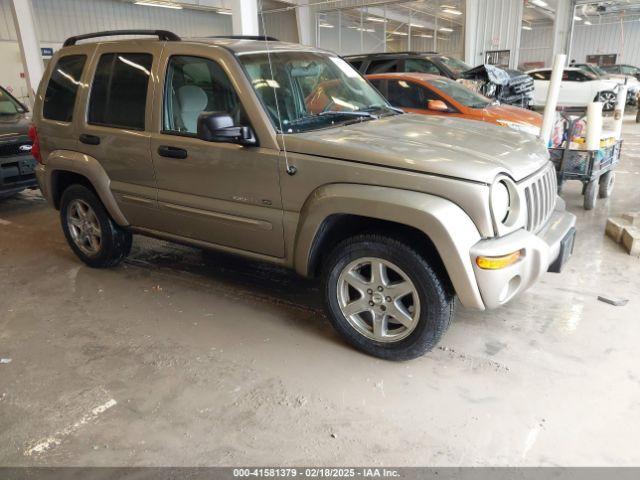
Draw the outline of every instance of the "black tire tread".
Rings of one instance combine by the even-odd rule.
[[[73,184],[63,191],[61,202],[60,215],[64,233],[68,243],[76,255],[89,266],[95,268],[111,268],[122,262],[131,251],[132,241],[132,234],[115,223],[106,210],[101,201],[92,190],[83,185]],[[81,198],[91,205],[101,225],[103,236],[103,244],[105,248],[97,257],[89,257],[79,250],[74,243],[66,226],[66,207],[73,198]]]
[[[325,259],[322,273],[325,304],[330,321],[339,333],[352,345],[358,349],[375,356],[390,360],[407,360],[416,358],[423,355],[435,347],[449,327],[455,313],[455,293],[447,286],[448,282],[443,280],[441,274],[416,250],[400,239],[376,233],[361,234],[348,238],[337,245]],[[339,310],[334,314],[331,299],[329,279],[332,267],[336,265],[342,257],[357,249],[367,249],[381,247],[386,251],[396,254],[406,255],[409,261],[416,263],[418,268],[428,277],[429,284],[434,291],[435,295],[444,306],[439,315],[433,315],[429,320],[429,325],[422,328],[418,326],[407,338],[395,343],[384,344],[375,342],[364,337],[358,333],[347,323]],[[421,316],[421,321],[428,321]]]

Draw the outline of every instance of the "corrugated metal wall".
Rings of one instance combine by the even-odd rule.
[[[480,4],[476,33],[475,37],[471,39],[473,56],[470,60],[473,65],[484,64],[485,52],[493,50],[511,50],[510,63],[511,68],[518,66],[518,60],[523,4],[522,0],[483,0]]]
[[[525,69],[534,68],[531,64],[543,62],[545,66],[550,66],[553,54],[553,49],[554,29],[553,25],[534,25],[530,31],[522,29],[522,33],[520,46],[519,65]]]
[[[579,62],[586,62],[586,56],[592,54],[618,54],[618,63],[623,63],[640,66],[640,19],[626,20],[622,24],[618,21],[609,20],[608,23],[589,25],[577,23],[574,27],[574,33],[570,58]],[[522,31],[520,54],[520,65],[530,62],[544,61],[547,67],[551,65],[552,58],[553,27],[549,25],[534,26],[532,31]]]
[[[231,17],[227,15],[220,15],[213,12],[191,10],[187,9],[179,10],[141,6],[118,0],[33,0],[34,14],[40,41],[47,43],[60,43],[66,38],[72,35],[102,30],[134,28],[159,29],[167,29],[184,36],[200,36],[231,33]],[[9,0],[0,0],[0,40],[17,40]]]
[[[637,18],[629,21],[598,25],[575,25],[572,46],[571,58],[581,62],[586,60],[586,55],[593,54],[618,54],[618,63],[622,63],[640,66],[640,22]]]
[[[264,14],[260,16],[260,33],[274,37],[282,41],[298,43],[298,35],[296,18],[296,14],[294,10],[284,11]],[[302,8],[309,8],[307,7],[299,7]]]

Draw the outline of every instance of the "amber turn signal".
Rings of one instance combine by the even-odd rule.
[[[476,258],[476,263],[481,269],[492,270],[496,270],[504,268],[509,266],[513,264],[520,259],[523,255],[523,250],[520,250],[507,255],[492,257],[488,257],[480,256]]]

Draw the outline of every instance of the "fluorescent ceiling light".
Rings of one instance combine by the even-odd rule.
[[[532,30],[532,27],[526,25],[522,25],[522,29],[525,30],[530,30],[528,31]]]
[[[421,34],[417,36],[420,36],[418,37],[427,38],[433,38],[433,36],[428,34]]]
[[[223,15],[232,15],[232,12],[227,10],[219,10],[215,12]]]
[[[175,3],[167,2],[162,2],[155,0],[137,0],[133,3],[137,5],[159,7],[163,8],[176,9],[182,9],[182,6]]]
[[[410,23],[409,25],[414,28],[425,28],[424,25],[420,24]]]
[[[327,23],[321,23],[320,22],[319,27],[324,28],[334,28],[334,25]]]
[[[584,25],[592,25],[592,23],[588,20],[587,19],[584,23]]]
[[[582,18],[578,16],[574,16],[574,20],[577,21],[582,21]]]
[[[366,17],[366,20],[373,22],[386,23],[387,21],[388,20],[378,17],[374,17],[368,16],[370,17]]]
[[[443,27],[439,28],[440,31],[445,32],[453,32],[453,29],[452,29],[448,27]]]
[[[539,7],[547,7],[548,5],[548,3],[546,1],[542,0],[530,0],[531,3]]]
[[[389,32],[393,35],[406,36],[409,34],[405,32],[399,32],[395,31],[397,32]]]
[[[462,12],[458,10],[450,8],[446,8],[442,10],[444,11],[442,12],[447,13],[454,15],[462,15]]]
[[[456,8],[456,6],[450,5],[443,5],[445,4],[441,5],[441,8],[444,9],[452,9]]]

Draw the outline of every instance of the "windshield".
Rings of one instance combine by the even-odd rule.
[[[456,74],[459,74],[471,68],[465,63],[457,58],[445,56],[439,56],[439,60],[444,64],[452,71]]]
[[[599,66],[594,64],[592,64],[588,66],[594,73],[601,76],[605,76],[609,74]]]
[[[25,110],[19,102],[5,90],[0,87],[0,115],[13,115],[19,113],[25,113]]]
[[[437,79],[430,79],[426,81],[436,89],[448,95],[458,102],[467,107],[480,109],[486,107],[492,103],[493,101],[465,87],[461,84],[448,78],[439,78]]]
[[[282,133],[296,133],[319,129],[350,122],[371,120],[383,115],[397,114],[382,96],[351,66],[339,57],[315,52],[290,51],[286,52],[267,52],[239,54],[239,58],[245,69],[255,91],[262,102],[275,128]]]

